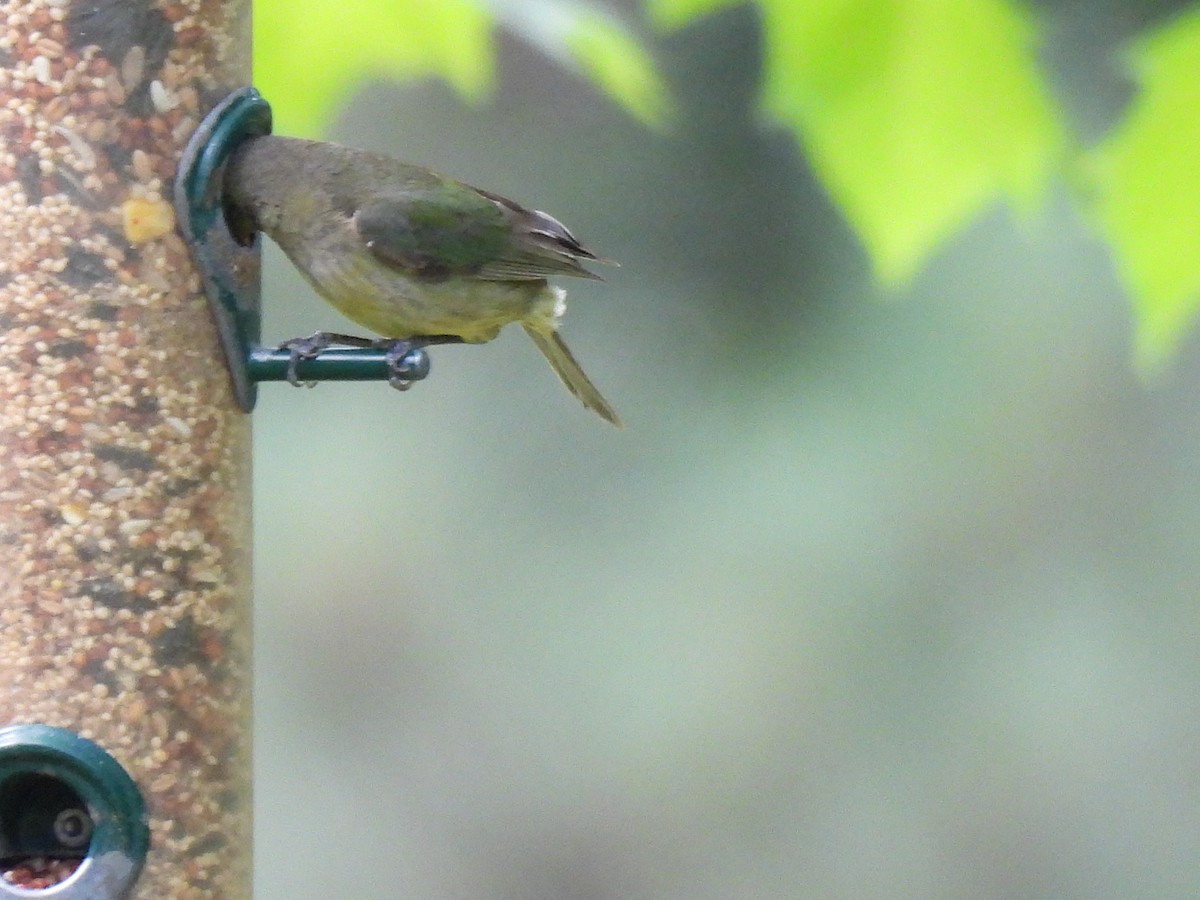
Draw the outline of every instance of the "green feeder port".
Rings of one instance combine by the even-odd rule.
[[[117,900],[128,896],[146,859],[149,832],[143,799],[132,779],[114,758],[94,743],[64,729],[32,724],[0,728],[0,893],[0,898],[54,898],[58,900]]]

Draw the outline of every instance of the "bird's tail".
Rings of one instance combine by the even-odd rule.
[[[539,326],[528,322],[523,324],[525,331],[545,357],[562,382],[582,403],[585,407],[594,411],[607,421],[619,427],[623,427],[620,417],[587,376],[557,331],[550,325]]]

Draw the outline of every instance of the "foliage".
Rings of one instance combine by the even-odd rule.
[[[258,87],[276,102],[279,128],[294,134],[314,134],[351,90],[370,77],[410,78],[433,75],[444,79],[470,100],[485,98],[494,81],[494,24],[502,25],[531,41],[564,66],[583,73],[639,120],[655,127],[664,124],[669,112],[667,93],[647,50],[636,34],[605,8],[584,0],[513,0],[491,3],[478,0],[256,0],[255,58]]]
[[[1118,270],[1133,299],[1137,325],[1136,358],[1146,371],[1167,359],[1200,305],[1200,182],[1193,175],[1200,130],[1200,9],[1165,26],[1136,45],[1129,58],[1142,89],[1108,139],[1086,154],[1073,144],[1036,57],[1037,29],[1019,0],[645,0],[651,22],[667,31],[724,8],[753,1],[761,18],[765,48],[761,109],[802,143],[820,179],[861,239],[881,281],[895,284],[913,276],[943,241],[999,197],[1025,212],[1035,207],[1055,172],[1080,170],[1089,189],[1084,208],[1112,249]],[[493,83],[494,28],[504,26],[596,84],[632,115],[653,127],[665,126],[672,116],[668,92],[638,31],[596,0],[258,0],[256,48],[260,87],[276,101],[283,131],[313,132],[347,93],[367,76],[441,76],[472,101],[486,96]]]
[[[1096,193],[1093,209],[1100,229],[1112,247],[1121,275],[1134,300],[1137,321],[1136,358],[1143,370],[1157,370],[1176,347],[1183,332],[1200,305],[1200,181],[1197,177],[1200,142],[1200,15],[1200,8],[1142,40],[1131,54],[1132,66],[1142,89],[1126,118],[1087,160],[1087,173]]]

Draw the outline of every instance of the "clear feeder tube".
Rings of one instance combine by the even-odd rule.
[[[0,726],[39,723],[71,730],[105,748],[133,778],[147,806],[151,836],[146,865],[130,896],[158,900],[250,897],[251,844],[250,615],[250,419],[235,405],[213,325],[185,244],[176,232],[170,191],[180,152],[205,112],[231,90],[250,81],[249,0],[34,0],[4,3],[0,27]]]

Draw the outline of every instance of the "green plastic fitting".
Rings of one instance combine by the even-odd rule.
[[[0,898],[53,898],[57,900],[119,900],[128,896],[146,860],[149,832],[143,799],[135,783],[122,766],[100,746],[70,731],[36,723],[0,728],[0,863],[7,877],[0,879]],[[70,873],[44,887],[8,877],[14,872],[32,873],[40,869],[53,869],[56,862]]]

